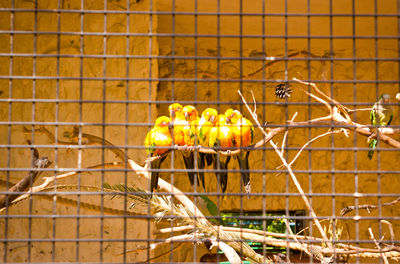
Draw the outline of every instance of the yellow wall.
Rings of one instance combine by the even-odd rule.
[[[61,13],[59,19],[56,12],[37,12],[37,25],[34,12],[14,12],[14,31],[58,32],[58,22],[61,31],[72,34],[0,34],[0,53],[54,55],[58,53],[72,56],[48,57],[0,56],[0,75],[28,76],[28,79],[0,79],[2,93],[0,98],[31,99],[34,91],[36,99],[87,100],[83,102],[35,102],[0,102],[0,122],[84,122],[82,132],[100,136],[119,146],[129,145],[128,155],[141,164],[146,158],[145,150],[133,148],[142,145],[148,127],[140,124],[154,122],[156,116],[168,114],[166,103],[139,103],[147,100],[170,101],[200,101],[197,105],[199,112],[211,106],[223,112],[230,107],[240,108],[240,99],[236,91],[242,89],[244,96],[251,102],[251,90],[255,94],[260,121],[273,125],[283,124],[298,111],[297,122],[329,114],[322,106],[284,105],[274,96],[274,83],[259,80],[285,79],[285,67],[289,79],[293,77],[317,80],[369,80],[398,81],[398,63],[394,61],[362,61],[356,62],[339,60],[332,62],[317,59],[329,55],[331,48],[335,58],[375,58],[377,53],[378,58],[398,58],[398,41],[394,38],[373,39],[363,38],[352,39],[353,31],[358,37],[375,35],[374,16],[356,17],[353,25],[352,16],[334,16],[331,28],[329,16],[263,16],[248,15],[262,12],[262,1],[243,1],[241,8],[244,14],[240,26],[240,1],[234,1],[208,1],[175,1],[161,0],[157,1],[141,0],[131,2],[129,10],[149,10],[152,1],[152,11],[207,12],[211,15],[169,14],[130,14],[128,24],[126,14],[86,13],[83,20],[83,31],[98,33],[106,31],[108,35],[80,36],[81,24],[81,13]],[[346,194],[361,193],[398,193],[400,183],[397,174],[353,173],[316,173],[312,170],[383,170],[396,171],[400,155],[398,151],[380,151],[380,168],[375,153],[373,161],[368,161],[365,151],[339,150],[334,151],[314,150],[304,151],[292,169],[306,171],[296,174],[305,192]],[[274,210],[283,210],[288,203],[290,210],[305,210],[305,206],[299,196],[284,197],[282,193],[298,194],[288,175],[268,172],[251,174],[252,193],[267,193],[250,199],[231,196],[219,200],[221,210]],[[49,146],[39,149],[41,155],[47,155],[58,168],[73,168],[93,166],[102,162],[102,149],[54,149],[50,140],[43,134],[35,133],[34,143]],[[337,82],[332,84],[319,84],[320,88],[340,102],[375,102],[376,90],[393,94],[400,89],[396,83],[345,83]],[[8,215],[29,215],[50,215],[54,213],[64,216],[99,214],[88,210],[59,204],[53,209],[53,202],[46,199],[33,198],[31,208],[28,200],[8,209]],[[77,238],[76,218],[53,219],[48,217],[32,219],[32,238]],[[91,239],[109,238],[124,239],[123,219],[104,219],[102,234],[100,219],[81,218],[78,238]],[[78,261],[99,261],[101,246],[104,261],[122,261],[123,242],[80,242]],[[312,203],[317,215],[330,217],[333,213],[337,216],[344,206],[354,204],[355,198],[339,196],[313,197]],[[366,137],[350,134],[349,138],[339,135],[325,137],[313,143],[311,147],[367,147]],[[7,169],[7,156],[10,152],[9,168],[29,168],[29,148],[1,148],[0,166]],[[250,169],[274,171],[280,164],[277,156],[270,148],[265,151],[253,151],[250,157]],[[0,125],[0,144],[25,145],[30,136],[23,133],[23,125]],[[147,239],[155,227],[146,220],[127,219],[126,239]],[[369,239],[367,228],[371,226],[377,230],[377,221],[359,220],[359,237],[355,234],[356,221],[340,222],[345,227],[342,239]],[[309,139],[328,130],[324,128],[314,129],[299,129],[289,132],[287,144],[291,147],[300,147]],[[7,238],[28,239],[29,219],[10,218],[8,222]],[[299,51],[308,51],[318,58],[309,62],[298,60],[276,62],[258,72],[265,64],[261,57],[279,57]],[[52,261],[52,242],[32,242],[31,261]],[[76,261],[76,242],[56,242],[55,261]],[[378,17],[377,36],[397,36],[397,16]],[[27,261],[27,243],[8,243],[7,261]],[[81,185],[101,185],[103,174],[93,172],[79,176]],[[351,1],[332,1],[332,14],[352,14]],[[268,0],[264,7],[265,13],[280,14],[285,11],[284,1]],[[172,255],[174,261],[193,260],[192,246],[183,246]],[[288,0],[288,13],[307,13],[307,1]],[[393,14],[397,8],[397,0],[379,1],[378,14]],[[204,56],[208,59],[178,58],[174,59],[124,58],[128,55],[172,55],[184,57]],[[329,1],[310,1],[310,13],[330,13]],[[174,185],[184,191],[193,191],[184,173],[174,173]],[[230,173],[227,193],[240,193],[240,177],[238,173]],[[356,1],[356,14],[374,13],[374,1]],[[0,12],[0,30],[11,30],[11,12]],[[105,172],[103,182],[116,183],[124,182],[125,174]],[[72,125],[45,126],[64,140],[63,133],[72,131]],[[127,11],[126,1],[107,1],[107,10]],[[175,153],[175,160],[167,159],[163,167],[184,168],[180,153]],[[307,98],[294,83],[294,92],[288,102],[307,102]],[[147,36],[116,36],[111,33],[148,33],[151,27],[152,32],[165,33],[151,38]],[[127,183],[146,187],[148,183],[130,172],[127,176]],[[76,10],[81,8],[78,0],[61,1],[61,9]],[[381,217],[400,215],[398,205],[381,209]],[[145,261],[146,251],[126,254],[126,261]],[[84,1],[84,10],[103,10],[103,2]],[[215,193],[217,185],[214,174],[206,174],[207,190]],[[56,1],[38,1],[38,9],[57,9]],[[369,124],[369,112],[359,112],[353,117],[360,123]],[[26,1],[15,1],[15,8],[34,9],[34,3]],[[17,182],[26,172],[9,172],[10,181]],[[100,197],[81,196],[81,201],[100,204]],[[104,161],[109,162],[119,160],[109,151],[104,151]],[[377,197],[359,198],[358,203],[378,203]],[[105,205],[121,207],[121,201],[105,199]],[[5,237],[5,219],[0,220],[0,237]],[[145,81],[149,78],[172,78],[176,81]],[[126,250],[135,249],[140,243],[127,242]],[[0,8],[11,8],[11,1],[2,1]],[[78,178],[71,178],[61,183],[78,184]],[[399,236],[399,221],[392,221],[397,236]],[[196,260],[206,251],[199,245]],[[293,158],[298,150],[288,150],[288,158]],[[102,54],[122,56],[119,58],[101,58]],[[238,169],[236,161],[232,159],[230,169]],[[360,211],[361,215],[378,216],[377,210],[371,214]],[[124,81],[125,77],[142,79],[139,81]],[[104,100],[117,100],[104,105],[97,100]],[[232,15],[215,16],[218,10]],[[104,121],[115,125],[103,127],[99,124]],[[394,197],[382,197],[381,202],[391,201]],[[0,179],[5,180],[8,174],[1,171]],[[285,29],[289,36],[298,36],[284,40]],[[399,124],[397,107],[394,125]],[[103,77],[118,78],[113,80],[102,81]],[[256,140],[261,139],[261,134],[256,130]],[[168,256],[155,261],[170,261]],[[170,175],[163,173],[163,179],[171,179]],[[54,77],[50,80],[41,80],[43,76]],[[80,58],[81,54],[98,56]],[[309,39],[298,37],[308,35],[315,36]],[[45,172],[42,176],[51,176],[53,172]],[[35,75],[39,77],[35,82],[30,77]],[[250,118],[244,107],[241,111]],[[81,76],[92,80],[78,80]],[[328,37],[332,34],[334,38],[331,43]],[[126,99],[135,101],[126,105]],[[5,253],[1,244],[0,255]],[[262,33],[267,37],[254,37]],[[238,38],[241,30],[244,38]],[[198,82],[178,80],[192,79]],[[8,142],[8,130],[12,133]],[[274,140],[280,143],[282,136]]]

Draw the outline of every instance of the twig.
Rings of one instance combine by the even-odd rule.
[[[276,152],[280,158],[282,162],[287,169],[295,185],[302,197],[313,219],[313,220],[325,242],[331,250],[332,249],[333,249],[332,243],[329,241],[318,219],[301,186],[291,168],[287,163],[286,160],[280,152],[278,148],[272,140],[269,141],[269,142]],[[252,112],[246,101],[240,91],[238,90],[239,95],[241,96],[242,100],[255,121],[265,137],[269,136],[261,126],[256,115]]]
[[[281,149],[281,153],[283,156],[284,150],[284,148],[286,140],[289,130],[286,130],[284,134],[284,136],[282,140]],[[292,118],[289,122],[289,123],[293,122],[297,115],[299,113],[297,112],[296,111]],[[254,94],[253,95],[254,97]]]
[[[300,246],[301,247],[302,247],[304,252],[312,258],[314,258],[314,255],[309,251],[308,250],[306,246],[304,246],[304,244],[300,242],[299,241],[292,231],[288,221],[287,219],[284,219],[285,224],[288,231],[291,236]]]
[[[373,233],[371,228],[368,228],[369,234],[370,232],[370,237],[374,242],[376,246],[380,251],[381,249],[381,248],[379,244],[374,237]],[[389,264],[388,260],[385,254],[381,253],[381,256],[384,261],[385,264]]]
[[[394,247],[394,243],[395,237],[392,225],[389,221],[385,220],[381,220],[381,222],[387,224],[388,226],[391,237],[392,247]]]
[[[11,204],[20,194],[18,193],[25,191],[29,185],[33,184],[40,172],[38,169],[33,171],[29,171],[27,175],[16,184],[9,189],[7,194],[0,195],[0,211]],[[52,162],[46,157],[39,158],[39,151],[35,148],[31,148],[33,155],[32,167],[36,169],[47,168]],[[30,141],[27,142],[31,145]]]
[[[327,135],[329,135],[337,133],[343,133],[343,131],[341,130],[338,130],[334,131],[329,131],[323,134],[317,136],[311,139],[310,141],[306,142],[289,164],[289,166],[292,166],[293,164],[297,159],[300,155],[303,150],[311,143],[318,139]],[[281,165],[276,168],[280,168],[284,166],[283,165]]]
[[[378,208],[379,206],[380,205],[375,205],[363,204],[365,205],[353,206],[347,206],[342,209],[341,209],[340,213],[342,217],[343,216],[348,213],[356,209],[363,209],[368,211],[369,214],[370,212],[370,211]],[[383,207],[390,206],[395,204],[399,202],[400,201],[400,197],[398,197],[398,198],[390,202],[384,203],[380,206]]]
[[[316,84],[310,82],[306,82],[298,79],[297,78],[293,78],[293,80],[298,82],[302,84],[307,86],[311,86],[317,93],[323,97],[328,100],[336,106],[342,113],[345,116],[346,120],[351,121],[351,119],[349,115],[348,114],[348,108],[345,107],[337,101],[333,99],[324,93],[318,88]],[[328,104],[329,105],[324,104],[327,106],[331,113],[332,115],[332,107]],[[321,98],[317,97],[319,100],[323,100]],[[306,91],[303,92],[305,92],[308,94],[310,94]]]

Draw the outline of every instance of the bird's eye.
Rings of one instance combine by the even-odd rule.
[[[176,110],[179,111],[181,110],[180,107],[177,107]]]
[[[230,116],[232,119],[234,116],[233,112]]]

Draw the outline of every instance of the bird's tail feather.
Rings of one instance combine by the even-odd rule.
[[[377,141],[376,139],[372,139],[369,143],[369,146],[370,150],[368,152],[368,158],[371,160],[373,156],[375,149],[376,149]]]
[[[224,159],[220,157],[219,162],[220,165],[219,168],[221,170],[215,173],[218,181],[219,181],[220,186],[223,193],[225,192],[227,188],[228,178],[228,165],[231,158],[231,156],[227,156],[224,162],[223,160]],[[215,158],[214,165],[214,169],[217,170],[218,170],[218,166],[217,155],[215,155],[214,160]]]
[[[193,187],[195,183],[196,172],[194,170],[194,153],[192,152],[187,153],[189,154],[182,153],[186,169],[190,171],[187,171],[187,174],[189,178],[191,186]]]
[[[198,153],[198,167],[199,169],[198,176],[202,184],[204,191],[206,190],[205,187],[204,171],[203,171],[205,167],[205,154],[203,153]]]
[[[240,170],[241,176],[245,190],[247,194],[251,193],[250,173],[249,172],[249,163],[248,161],[250,152],[249,151],[244,154],[244,156],[241,152],[237,157]],[[249,194],[248,197],[249,199]]]
[[[152,171],[151,174],[151,191],[157,189],[158,185],[159,171]],[[166,155],[158,159],[153,160],[150,164],[151,168],[152,169],[156,169],[156,170],[160,169],[161,165],[161,163],[165,160],[166,156]]]

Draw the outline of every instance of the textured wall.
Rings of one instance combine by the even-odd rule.
[[[240,108],[240,98],[236,90],[240,89],[250,103],[252,90],[259,104],[257,112],[261,122],[273,125],[283,124],[297,112],[297,122],[327,115],[327,110],[321,106],[283,105],[274,96],[274,83],[263,84],[257,80],[285,79],[285,60],[268,65],[263,72],[262,56],[275,57],[309,51],[316,59],[309,62],[309,69],[306,61],[292,60],[287,62],[287,77],[308,78],[315,80],[338,80],[339,83],[318,85],[322,90],[340,102],[375,102],[377,94],[386,92],[394,96],[399,89],[398,84],[346,83],[339,81],[364,80],[398,81],[399,68],[397,61],[359,61],[354,63],[350,60],[323,61],[318,58],[329,56],[331,48],[335,58],[398,58],[398,44],[396,38],[375,39],[362,37],[375,35],[375,17],[356,17],[353,25],[352,16],[335,16],[330,23],[329,17],[311,16],[308,22],[306,16],[289,16],[286,21],[284,16],[254,16],[222,15],[218,18],[214,15],[200,15],[196,18],[189,15],[159,15],[159,33],[175,33],[188,36],[159,37],[160,54],[165,55],[210,57],[210,59],[160,59],[160,75],[165,78],[177,78],[175,82],[161,81],[157,96],[158,100],[190,101],[195,100],[209,102],[198,106],[199,112],[211,106],[222,112],[231,107]],[[397,193],[400,182],[396,174],[383,174],[367,173],[355,175],[351,173],[319,173],[311,171],[372,170],[398,170],[399,151],[380,151],[380,167],[375,154],[373,161],[368,160],[366,151],[335,151],[315,150],[304,151],[292,168],[296,170],[304,170],[306,173],[297,173],[298,180],[306,192],[323,194],[338,193],[342,194],[365,193]],[[289,177],[285,174],[269,173],[252,173],[251,177],[253,193],[267,192],[268,196],[253,197],[249,200],[231,196],[219,201],[221,210],[261,210],[282,210],[288,205],[290,210],[307,210],[300,196],[283,197],[270,194],[298,193]],[[158,8],[162,11],[174,10],[178,12],[217,12],[220,2],[219,10],[224,13],[240,13],[240,1],[198,1],[197,6],[184,0],[176,0],[173,8],[171,1],[159,1]],[[354,198],[338,195],[333,198],[329,196],[312,197],[314,211],[320,216],[338,215],[341,208],[355,203]],[[313,143],[312,147],[336,148],[367,147],[366,137],[350,134],[349,139],[342,134],[322,138]],[[277,155],[268,148],[267,152],[253,151],[250,157],[250,168],[257,170],[274,170],[281,164]],[[357,238],[355,220],[339,222],[344,229],[341,239],[369,239],[368,226],[377,229],[377,222],[365,220],[359,222],[359,234]],[[288,133],[288,146],[300,148],[311,137],[324,133],[327,129],[298,129]],[[398,36],[396,17],[377,17],[377,36]],[[332,1],[332,14],[352,14],[352,1]],[[242,1],[242,12],[249,14],[257,14],[263,10],[262,1]],[[272,1],[265,1],[264,10],[268,13],[276,14],[285,12],[285,1]],[[398,9],[396,1],[378,1],[378,14],[392,14]],[[310,1],[310,13],[330,13],[329,1]],[[356,14],[374,13],[374,1],[355,1]],[[289,1],[287,8],[288,13],[307,13],[307,1]],[[227,192],[232,193],[241,192],[239,173],[230,173]],[[307,97],[293,84],[294,93],[288,102],[308,102]],[[191,190],[186,175],[180,175],[183,180],[176,180],[180,176],[176,172],[174,178],[178,187],[184,190]],[[354,115],[354,121],[369,124],[369,112],[362,111]],[[399,208],[395,206],[381,209],[381,217],[398,215]],[[205,179],[212,192],[217,190],[215,176],[209,173]],[[378,203],[378,197],[359,198],[359,204]],[[158,114],[167,114],[167,105],[160,104],[158,108]],[[183,162],[179,156],[173,165],[183,167]],[[287,151],[290,160],[297,154],[297,150]],[[361,215],[378,216],[378,210],[369,214],[363,211]],[[397,234],[400,230],[399,221],[393,221]],[[229,168],[238,169],[237,162],[232,160]],[[182,259],[182,251],[176,251],[176,260]],[[285,46],[285,29],[288,35],[297,37],[288,39]],[[197,77],[198,82],[178,81]],[[399,123],[397,107],[393,124]],[[249,113],[244,107],[242,113],[251,120]],[[383,197],[382,202],[391,201],[394,197]],[[261,139],[261,133],[256,130],[256,140]],[[244,83],[236,81],[242,73]],[[269,35],[264,39],[256,36],[262,34]],[[274,140],[281,143],[282,135]],[[352,40],[353,32],[359,38]],[[327,37],[331,35],[335,38],[331,41]],[[212,37],[221,33],[221,38]],[[303,54],[293,58],[304,58]],[[299,37],[309,35],[310,39]],[[213,58],[219,56],[223,58],[219,60]],[[217,78],[222,81],[209,81]],[[244,38],[239,38],[241,32]],[[384,227],[382,232],[388,232]],[[189,37],[194,34],[197,38]]]
[[[27,31],[27,34],[15,34],[11,40],[10,34],[1,34],[0,49],[2,53],[30,54],[35,53],[39,55],[35,60],[30,56],[1,57],[0,75],[27,76],[27,79],[1,80],[2,98],[25,99],[53,99],[51,103],[36,102],[0,103],[0,121],[27,122],[26,128],[31,129],[29,122],[60,122],[60,126],[44,125],[61,140],[67,141],[72,139],[64,137],[67,131],[70,135],[74,127],[69,122],[82,122],[81,131],[110,140],[115,145],[142,146],[148,128],[137,124],[152,122],[156,117],[155,107],[140,102],[155,99],[157,82],[126,80],[125,77],[142,79],[158,77],[158,65],[156,60],[142,59],[133,56],[158,55],[157,39],[151,39],[152,46],[150,51],[150,38],[141,36],[116,36],[120,33],[149,33],[150,15],[108,14],[86,13],[82,21],[80,12],[66,12],[59,15],[54,12],[37,12],[37,25],[35,25],[34,1],[15,1],[15,7],[33,10],[28,12],[15,12],[13,28],[11,28],[11,12],[1,12],[0,23],[1,30]],[[78,222],[74,215],[101,215],[83,207],[78,211],[76,206],[62,204],[59,200],[53,212],[53,200],[34,198],[30,207],[29,199],[9,209],[8,215],[49,215],[54,214],[68,218],[35,218],[31,220],[14,218],[8,220],[7,235],[4,228],[5,220],[1,219],[0,237],[26,239],[31,227],[32,238],[59,239],[94,239],[96,242],[56,242],[54,249],[51,242],[32,242],[30,261],[52,261],[52,251],[55,250],[55,261],[80,261],[99,262],[101,249],[103,261],[123,261],[123,242],[97,242],[100,238],[124,240],[124,220],[120,218],[104,218],[101,230],[101,219],[81,218]],[[41,155],[49,157],[58,168],[83,168],[100,164],[103,160],[101,147],[83,150],[61,148],[56,151],[46,135],[36,132],[33,140],[36,145],[49,145],[49,148],[38,148]],[[101,186],[102,182],[113,183],[124,183],[126,175],[128,184],[137,184],[143,188],[148,184],[133,173],[109,172],[91,172],[59,181],[58,184],[77,184]],[[0,130],[0,144],[8,144],[8,129],[12,130],[9,142],[13,145],[26,145],[26,140],[32,137],[28,134],[23,134],[23,125],[1,125]],[[147,221],[130,218],[126,222],[126,239],[147,239],[152,227]],[[30,150],[26,148],[12,148],[10,152],[9,168],[26,168],[30,166]],[[28,260],[28,243],[8,243],[7,261],[24,262]],[[125,1],[109,1],[106,9],[115,11],[134,10],[149,10],[149,0],[137,2],[132,1],[128,8]],[[73,10],[81,9],[81,1],[77,0],[60,1],[60,9]],[[130,148],[127,154],[142,164],[146,157],[145,150]],[[84,1],[84,10],[103,10],[103,3],[99,1]],[[49,10],[57,8],[57,1],[38,1],[37,8]],[[127,255],[126,262],[146,260],[146,253],[136,252]],[[100,205],[101,199],[99,195],[93,196],[83,195],[79,200]],[[103,204],[122,208],[123,200],[111,200],[106,196]],[[6,169],[8,149],[1,148],[0,166]],[[27,172],[9,172],[10,181],[17,182]],[[120,161],[113,153],[106,150],[104,154],[104,162]],[[157,17],[151,16],[152,31],[157,30]],[[0,8],[11,8],[11,1],[1,1]],[[126,250],[135,249],[139,243],[127,242]],[[80,36],[80,30],[94,34]],[[36,28],[39,32],[36,37],[30,32]],[[113,103],[102,104],[102,100],[113,100]],[[54,172],[45,172],[42,176],[51,176]],[[7,176],[3,171],[0,177],[4,181]],[[106,76],[116,80],[101,81]],[[57,37],[58,27],[60,32],[68,32]],[[31,80],[32,75],[39,78],[35,81]],[[101,126],[102,121],[108,123],[106,127]],[[66,197],[77,199],[75,194]],[[113,54],[118,58],[106,58]],[[134,102],[126,104],[124,100],[130,100]],[[60,76],[60,81],[55,80],[55,76]],[[52,80],[41,80],[49,76]],[[2,243],[0,253],[4,254]],[[60,54],[60,58],[51,55]],[[79,76],[85,79],[79,82]]]
[[[297,112],[297,122],[328,114],[322,106],[283,105],[274,97],[274,83],[261,83],[254,80],[284,79],[287,66],[287,77],[309,78],[317,80],[374,80],[391,81],[398,80],[399,70],[397,61],[335,61],[331,63],[317,59],[329,55],[331,48],[335,58],[398,58],[398,44],[395,38],[374,39],[366,38],[351,39],[353,32],[359,37],[375,35],[375,17],[356,17],[353,29],[351,16],[333,17],[331,27],[329,17],[322,16],[299,17],[267,16],[249,16],[223,15],[218,18],[214,15],[137,15],[89,13],[81,20],[80,12],[58,14],[54,12],[37,12],[35,21],[35,12],[15,12],[13,28],[10,12],[0,12],[0,30],[26,31],[26,34],[0,34],[0,53],[39,54],[34,61],[33,56],[0,56],[0,75],[27,76],[20,79],[0,79],[2,93],[0,98],[47,99],[61,99],[60,103],[50,102],[0,102],[0,122],[28,122],[24,127],[31,128],[29,122],[67,122],[58,126],[47,124],[46,128],[63,140],[74,129],[69,122],[85,122],[81,131],[102,137],[119,146],[129,145],[128,155],[141,164],[145,159],[145,151],[134,146],[141,146],[149,128],[140,124],[155,121],[156,116],[168,114],[166,103],[149,104],[139,102],[148,100],[171,101],[199,100],[207,103],[197,105],[199,112],[210,106],[216,107],[221,113],[231,106],[240,109],[240,98],[235,90],[242,89],[244,95],[249,101],[253,90],[259,104],[257,109],[261,121],[273,125],[283,124]],[[346,194],[361,193],[398,193],[400,182],[396,174],[373,174],[325,173],[317,173],[312,170],[398,170],[399,151],[380,151],[380,166],[375,153],[373,161],[367,160],[366,151],[338,150],[334,151],[314,150],[304,152],[292,168],[306,172],[296,174],[305,192]],[[103,230],[99,219],[82,218],[78,221],[73,216],[100,214],[83,208],[65,205],[58,201],[54,211],[53,200],[34,198],[9,209],[8,215],[49,215],[72,216],[66,218],[9,219],[6,231],[4,219],[0,219],[0,237],[26,239],[30,227],[34,238],[76,238],[95,239],[107,238],[124,239],[124,219],[103,219]],[[288,203],[290,210],[305,210],[305,205],[299,197],[274,196],[270,194],[298,193],[287,175],[274,173],[252,173],[251,177],[253,193],[265,192],[269,195],[242,199],[230,196],[219,200],[221,210],[275,210],[283,210]],[[52,251],[55,250],[55,261],[99,261],[101,257],[105,261],[123,261],[124,244],[120,242],[56,242],[54,249],[51,242],[32,242],[30,253],[30,261],[52,261]],[[48,137],[36,132],[33,143],[50,147],[39,148],[41,155],[47,155],[58,168],[82,168],[102,163],[102,149],[54,149]],[[388,92],[393,96],[399,87],[390,83],[337,83],[331,85],[321,83],[320,88],[340,102],[374,102],[377,94]],[[178,0],[174,1],[162,0],[154,1],[132,1],[128,10],[148,10],[151,2],[153,11],[218,12],[217,1],[197,1],[197,8],[192,1]],[[354,198],[339,195],[333,198],[321,196],[312,198],[313,208],[319,216],[338,215],[341,208],[354,203]],[[117,172],[92,173],[66,179],[62,184],[99,185],[103,182],[114,183],[124,182],[125,174]],[[29,168],[30,150],[23,148],[0,148],[0,167]],[[350,134],[349,138],[339,135],[325,137],[313,143],[311,147],[366,147],[366,137]],[[250,157],[251,168],[257,170],[273,170],[280,165],[277,155],[270,149],[253,152]],[[0,125],[0,144],[24,145],[31,136],[23,133],[23,125]],[[154,227],[145,220],[128,219],[126,223],[126,239],[146,239]],[[310,72],[306,62],[293,60],[271,63],[263,71],[263,56],[277,57],[308,50],[317,60],[310,60]],[[376,221],[361,220],[358,238],[354,221],[341,222],[346,227],[342,239],[368,239],[367,226],[377,227]],[[288,136],[288,146],[301,147],[309,137],[313,137],[328,130],[320,128],[291,131]],[[397,36],[397,17],[377,17],[377,36]],[[7,261],[28,261],[27,242],[7,244]],[[191,244],[175,251],[172,260],[178,261],[198,259],[206,250],[200,245],[194,258]],[[149,55],[206,56],[209,59],[153,59],[123,56]],[[151,25],[153,32],[184,34],[188,35],[171,37],[167,35],[151,38],[144,36],[118,36],[112,33],[148,33]],[[351,1],[332,1],[332,13],[352,14]],[[288,0],[287,12],[307,13],[307,1]],[[395,0],[379,1],[378,13],[390,14],[399,9]],[[268,0],[264,7],[267,13],[281,13],[285,11],[284,1]],[[235,13],[240,11],[239,1],[220,0],[219,11]],[[310,1],[310,13],[329,13],[329,1]],[[183,191],[192,191],[186,175],[174,172],[174,184]],[[230,173],[227,193],[241,192],[239,173]],[[261,13],[262,1],[243,1],[243,13]],[[374,13],[374,1],[356,1],[356,13]],[[127,10],[126,1],[107,1],[107,10]],[[307,102],[307,97],[293,84],[294,93],[288,102]],[[84,1],[84,10],[103,10],[104,4],[100,1]],[[79,0],[61,1],[61,9],[76,10],[81,8]],[[146,252],[127,253],[126,262],[142,261],[146,259]],[[182,160],[178,152],[175,160],[167,159],[163,167],[183,168]],[[216,182],[214,174],[206,174],[207,191],[216,192]],[[126,182],[145,187],[147,182],[129,172]],[[38,9],[57,9],[56,1],[44,0],[37,3]],[[398,206],[381,209],[381,217],[399,215]],[[35,5],[30,1],[15,1],[15,8],[34,9]],[[369,112],[358,112],[354,118],[361,123],[369,123]],[[16,182],[26,174],[18,171],[9,173],[9,181]],[[80,196],[81,201],[101,204],[101,197]],[[109,151],[104,151],[104,161],[110,162],[119,160]],[[142,79],[150,78],[176,78],[174,82],[169,81],[151,82]],[[105,199],[105,205],[121,207],[121,201]],[[359,198],[359,203],[378,203],[378,198]],[[135,249],[140,243],[128,242],[125,250]],[[11,8],[11,1],[1,1],[0,8]],[[118,58],[91,57],[91,55],[122,55]],[[397,238],[399,234],[399,222],[393,221]],[[290,160],[298,151],[290,150],[287,154]],[[48,33],[58,31],[74,33],[60,35]],[[82,36],[78,34],[81,30],[94,34]],[[155,261],[171,261],[168,255]],[[285,31],[296,38],[284,39]],[[234,159],[229,168],[239,169]],[[0,179],[6,179],[7,173],[0,171]],[[272,38],[253,37],[264,33]],[[399,124],[397,107],[394,124]],[[114,124],[102,128],[102,121]],[[390,201],[393,197],[382,197],[382,202]],[[40,33],[36,36],[30,32],[36,28]],[[115,80],[102,81],[102,77],[111,77]],[[196,82],[178,80],[183,79],[200,79]],[[141,79],[126,82],[125,77]],[[326,37],[332,35],[338,37],[331,41]],[[310,39],[298,37],[308,35],[315,36]],[[60,80],[43,78],[61,76]],[[45,172],[42,176],[51,176],[53,172]],[[262,137],[256,130],[256,141]],[[163,179],[172,179],[165,172]],[[216,38],[215,34],[230,35]],[[104,99],[115,102],[103,104]],[[251,118],[243,107],[245,117]],[[207,35],[193,38],[193,34]],[[275,142],[281,142],[282,137],[277,137]],[[242,74],[244,82],[237,81]],[[0,254],[5,254],[1,244]],[[39,76],[34,82],[31,76]],[[377,210],[370,215],[379,215]],[[79,77],[87,78],[80,82]],[[81,105],[79,99],[85,100]]]

